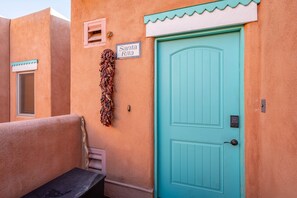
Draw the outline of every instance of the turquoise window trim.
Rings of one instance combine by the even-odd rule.
[[[184,8],[158,13],[144,16],[144,23],[146,24],[150,22],[154,23],[159,20],[159,21],[163,21],[168,18],[169,19],[174,19],[172,18],[177,17],[181,18],[185,15],[192,16],[194,13],[201,14],[205,11],[212,12],[217,9],[222,10],[223,10],[227,7],[235,8],[236,7],[240,4],[246,6],[250,4],[252,2],[259,4],[261,0],[223,0],[221,1],[217,1],[209,3],[201,4]]]
[[[34,59],[32,60],[23,61],[19,62],[15,62],[11,63],[11,65],[12,67],[17,66],[31,64],[38,63],[38,59]]]
[[[158,43],[162,41],[167,41],[181,39],[197,37],[204,36],[219,34],[233,32],[240,32],[240,63],[239,61],[240,67],[240,116],[241,114],[240,121],[240,159],[241,167],[240,171],[241,175],[240,181],[241,193],[241,198],[245,198],[245,178],[246,180],[245,173],[245,116],[245,112],[244,103],[245,99],[244,92],[244,44],[245,46],[244,39],[244,30],[243,26],[235,26],[233,27],[229,27],[202,31],[190,33],[159,37],[155,39],[154,46],[154,58],[155,56],[154,65],[154,99],[154,197],[158,197],[158,168],[157,170],[158,164],[158,105],[158,83],[159,85],[158,78]]]

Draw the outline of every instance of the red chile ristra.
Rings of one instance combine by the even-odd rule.
[[[113,80],[115,72],[115,61],[116,57],[114,52],[110,49],[106,49],[102,52],[101,56],[101,60],[100,65],[101,65],[100,72],[101,81],[100,82],[100,86],[102,91],[101,100],[101,108],[100,112],[101,116],[101,123],[106,126],[110,126],[111,125],[111,121],[113,117],[113,109],[114,105],[112,100],[112,96],[114,89],[113,84]]]

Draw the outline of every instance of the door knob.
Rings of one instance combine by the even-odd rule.
[[[238,141],[235,139],[233,139],[229,142],[223,142],[225,143],[229,143],[234,146],[238,145]]]

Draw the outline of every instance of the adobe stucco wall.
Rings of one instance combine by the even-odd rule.
[[[10,75],[10,100],[11,104],[10,111],[10,115],[11,121],[22,120],[68,114],[70,113],[70,22],[51,15],[51,9],[50,8],[25,16],[11,20],[11,35],[10,39],[11,45],[10,52],[11,62],[26,61],[24,60],[38,59],[38,69],[34,72],[35,88],[35,116],[33,117],[17,115],[17,103],[16,99],[17,87],[17,73],[11,72]]]
[[[70,113],[70,22],[52,15],[51,16],[51,27],[50,25],[51,33],[51,93],[51,108],[52,108],[51,112],[52,116],[68,114]]]
[[[35,117],[47,117],[51,115],[51,73],[50,66],[51,62],[50,49],[50,11],[51,10],[48,9],[38,12],[22,17],[15,19],[11,20],[11,27],[10,44],[11,42],[10,52],[11,62],[15,62],[36,59],[38,59],[38,68],[35,72],[34,78],[35,88]],[[17,82],[16,73],[11,72],[10,77],[10,98],[11,104],[10,113],[11,121],[30,119],[30,117],[23,117],[17,116],[16,97],[17,88],[16,83]]]
[[[155,0],[149,1],[136,1],[126,0],[94,1],[72,0],[71,48],[71,112],[85,116],[87,124],[90,146],[105,149],[107,153],[107,179],[141,187],[149,190],[153,188],[153,135],[154,119],[153,115],[154,79],[154,38],[145,38],[145,26],[143,22],[144,15],[207,2],[188,0],[182,1],[176,0],[163,2]],[[297,80],[296,58],[297,48],[297,26],[293,24],[297,16],[296,10],[297,2],[293,0],[285,1],[262,1],[258,8],[259,21],[244,26],[245,36],[245,142],[246,198],[296,197],[297,159],[297,122],[295,114],[297,106],[295,104]],[[117,60],[116,65],[115,88],[114,100],[115,104],[115,118],[112,127],[108,128],[101,126],[99,113],[100,107],[99,68],[100,54],[106,47],[115,50],[115,44],[134,41],[142,41],[142,57],[135,59]],[[107,31],[111,31],[115,34],[104,47],[83,48],[83,22],[99,18],[107,18]],[[116,187],[107,183],[107,195],[114,197],[133,197],[133,192]],[[267,98],[267,113],[260,113],[260,98]],[[127,113],[127,105],[132,105],[132,111]],[[143,193],[141,197],[150,197],[149,193]]]
[[[14,122],[0,124],[0,196],[2,198],[18,198],[44,184],[58,176],[75,167],[80,167],[82,158],[82,143],[80,123],[80,117],[75,115],[68,115],[66,116],[58,116],[50,118],[36,119],[28,121]]]
[[[0,17],[0,44],[1,48],[0,53],[0,101],[0,123],[3,122],[7,122],[10,120],[9,113],[9,99],[10,101],[9,94],[9,75],[10,67],[9,52],[10,46],[9,42],[10,34],[10,20],[5,18]]]
[[[297,126],[296,106],[297,90],[297,69],[296,65],[297,61],[297,26],[295,22],[297,15],[297,1],[293,0],[283,1],[265,1],[263,0],[259,6],[259,19],[258,23],[251,24],[246,26],[246,62],[245,67],[246,77],[245,81],[246,107],[246,153],[247,185],[246,183],[247,197],[253,198],[256,197],[265,198],[281,198],[285,197],[292,198],[297,197]],[[261,98],[267,99],[267,113],[260,113],[260,107],[259,103]]]

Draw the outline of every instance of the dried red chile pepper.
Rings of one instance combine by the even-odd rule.
[[[112,100],[112,96],[114,89],[113,84],[113,80],[115,72],[115,58],[116,60],[115,54],[112,50],[108,49],[106,49],[102,52],[101,56],[101,60],[100,64],[101,68],[100,69],[100,78],[101,76],[100,85],[102,91],[101,100],[101,108],[100,112],[101,116],[101,123],[106,126],[110,126],[111,125],[111,121],[113,117],[113,111],[114,105]]]

